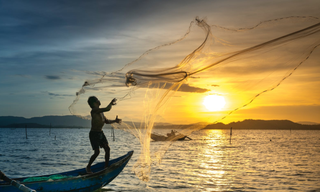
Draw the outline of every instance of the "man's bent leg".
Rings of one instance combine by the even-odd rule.
[[[93,173],[91,170],[91,166],[94,161],[98,156],[100,152],[99,148],[98,148],[94,150],[94,154],[92,155],[86,168],[86,172],[89,173]]]
[[[104,144],[103,147],[105,151],[105,168],[108,167],[110,156],[110,148],[108,144]]]

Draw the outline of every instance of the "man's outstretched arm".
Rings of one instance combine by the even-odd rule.
[[[115,120],[109,120],[105,118],[105,122],[106,124],[119,123],[120,124],[122,120],[117,118],[119,117],[117,115]]]

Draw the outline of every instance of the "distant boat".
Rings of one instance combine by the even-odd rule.
[[[82,191],[91,192],[101,188],[109,183],[120,174],[130,159],[134,151],[130,151],[125,155],[113,160],[109,161],[109,168],[104,168],[106,162],[102,162],[94,165],[91,168],[94,173],[92,174],[87,174],[84,168],[82,169],[42,176],[35,177],[29,178],[31,177],[18,178],[12,179],[19,182],[29,188],[37,191],[38,192],[47,192],[51,191],[58,192],[78,192]],[[4,181],[0,181],[0,192],[22,192],[17,188]],[[56,180],[51,179],[42,181],[42,178],[58,178],[56,177],[60,178]]]
[[[172,130],[171,133],[167,133],[167,136],[156,133],[151,133],[151,139],[153,139],[155,141],[178,141],[176,140],[180,141],[185,140],[187,138],[191,140],[192,139],[188,137],[185,135],[179,133],[177,134],[176,135],[177,131]]]

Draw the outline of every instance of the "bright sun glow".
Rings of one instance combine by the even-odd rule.
[[[203,105],[210,111],[219,111],[224,107],[226,103],[224,98],[223,96],[213,95],[209,95],[204,98]]]

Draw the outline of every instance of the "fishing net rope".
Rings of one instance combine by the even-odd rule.
[[[182,104],[192,104],[196,94],[219,95],[226,98],[228,104],[223,110],[211,114],[208,118],[210,123],[221,121],[239,110],[248,106],[256,99],[262,95],[273,90],[279,86],[313,55],[320,43],[320,24],[318,18],[305,16],[293,16],[260,22],[252,27],[244,28],[230,28],[208,24],[206,20],[197,18],[191,22],[187,31],[181,38],[146,51],[139,57],[118,70],[113,72],[90,72],[90,74],[97,77],[86,81],[76,94],[76,98],[69,108],[70,112],[75,115],[86,116],[90,110],[86,102],[88,96],[95,95],[102,101],[110,101],[114,98],[118,99],[117,107],[106,115],[111,117],[114,110],[117,114],[126,113],[122,125],[112,124],[115,128],[130,132],[138,139],[141,145],[141,155],[134,167],[135,174],[143,181],[149,181],[152,165],[160,162],[171,143],[167,142],[159,144],[151,143],[150,135],[153,130],[155,123],[163,121],[171,116],[174,110],[178,113],[186,110]],[[204,128],[208,123],[197,123],[181,127],[180,134],[188,135],[195,131]],[[309,61],[306,73],[314,74],[319,68],[319,63]]]

